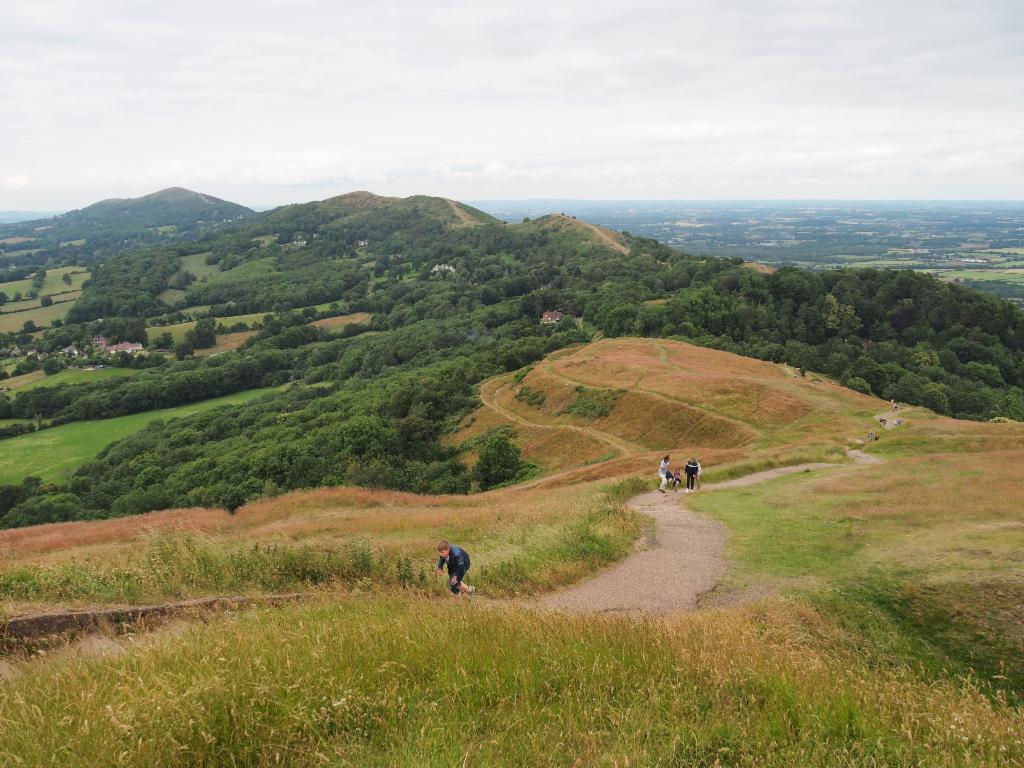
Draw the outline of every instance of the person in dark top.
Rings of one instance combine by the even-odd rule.
[[[696,479],[701,467],[695,458],[691,458],[684,467],[686,478],[686,493],[693,492]]]
[[[437,575],[441,574],[446,565],[448,570],[450,591],[457,596],[461,593],[471,596],[477,592],[475,588],[462,582],[471,564],[468,553],[460,547],[451,544],[446,540],[441,540],[437,547],[439,558],[437,566]]]

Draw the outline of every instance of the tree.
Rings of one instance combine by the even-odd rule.
[[[52,297],[48,296],[43,296],[40,300],[40,305],[43,307],[47,307],[53,305],[53,301]]]
[[[53,375],[62,370],[65,367],[57,357],[51,356],[45,359],[42,364],[42,369],[46,375]]]
[[[484,490],[500,484],[509,482],[515,479],[521,468],[521,451],[504,432],[495,432],[490,435],[485,442],[474,469],[474,475]]]
[[[198,321],[193,329],[190,329],[185,336],[185,343],[194,349],[201,349],[214,347],[216,344],[216,321],[212,318],[205,318]]]
[[[858,376],[852,376],[846,380],[846,386],[854,391],[869,395],[872,394],[871,387],[864,379]]]
[[[934,411],[941,414],[945,414],[949,413],[949,399],[942,384],[935,382],[929,382],[922,387],[919,397],[919,402]]]

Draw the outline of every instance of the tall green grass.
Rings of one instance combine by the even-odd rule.
[[[1024,760],[1020,726],[1021,710],[991,700],[970,687],[924,680],[906,664],[883,669],[868,666],[832,637],[840,631],[807,605],[779,604],[729,613],[696,615],[668,623],[484,608],[465,601],[361,598],[346,601],[250,612],[191,627],[112,659],[69,658],[21,665],[22,674],[0,692],[0,764],[26,766],[448,766],[1014,766]]]

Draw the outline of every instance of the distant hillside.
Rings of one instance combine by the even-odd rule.
[[[357,191],[322,200],[303,204],[288,205],[267,212],[266,223],[287,225],[317,217],[318,224],[329,223],[336,225],[356,225],[398,216],[421,215],[426,219],[450,227],[462,227],[480,224],[499,224],[499,220],[475,208],[449,199],[420,195],[403,198],[382,196],[365,191]]]
[[[192,239],[216,227],[254,215],[252,210],[238,204],[186,189],[175,187],[137,198],[109,199],[50,218],[0,225],[0,258],[19,264],[41,264],[57,258],[61,263],[88,262],[105,258],[138,246],[171,240]]]

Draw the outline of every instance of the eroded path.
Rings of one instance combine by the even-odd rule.
[[[724,524],[697,514],[684,507],[684,493],[654,491],[633,497],[627,504],[631,509],[654,519],[655,529],[647,547],[589,580],[541,598],[540,604],[552,608],[586,612],[616,612],[661,615],[693,610],[697,608],[700,597],[714,588],[727,569],[725,549],[728,530]],[[812,463],[772,469],[716,484],[705,484],[701,492],[747,486],[787,475],[844,465],[822,463]],[[858,451],[849,453],[855,464],[877,463],[876,458]]]

